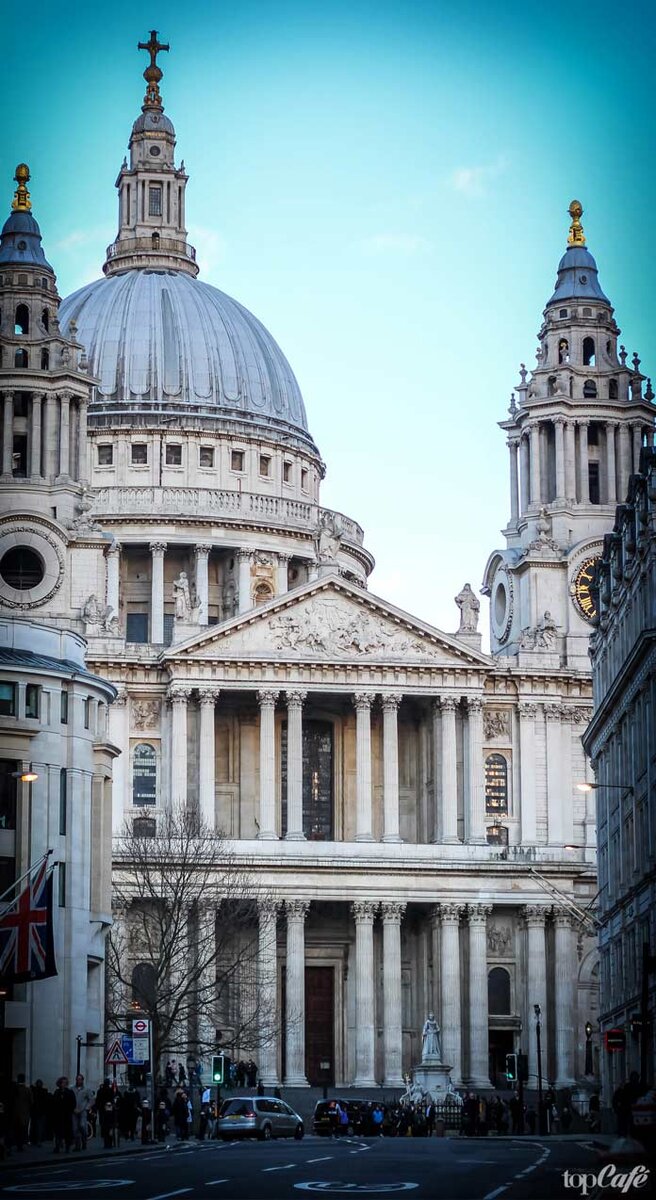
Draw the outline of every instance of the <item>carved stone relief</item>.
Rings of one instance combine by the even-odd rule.
[[[155,700],[132,700],[132,724],[135,729],[141,731],[156,728],[159,723],[161,710],[159,701]]]
[[[510,740],[510,712],[502,710],[496,710],[484,709],[484,735],[487,742],[496,739]]]
[[[489,926],[487,933],[487,942],[488,954],[491,956],[506,956],[511,954],[513,946],[513,936],[511,928],[494,923]]]

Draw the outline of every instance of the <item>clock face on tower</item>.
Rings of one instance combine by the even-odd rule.
[[[600,559],[597,555],[585,561],[578,570],[572,586],[572,594],[575,605],[580,613],[586,620],[591,621],[596,618],[598,605],[597,592],[597,576]]]

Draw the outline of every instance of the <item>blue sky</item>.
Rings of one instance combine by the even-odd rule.
[[[495,422],[504,418],[520,360],[532,366],[540,320],[566,240],[570,199],[582,199],[585,231],[629,350],[638,350],[649,373],[654,316],[649,265],[654,262],[654,9],[646,3],[575,5],[361,0],[207,3],[96,6],[36,3],[9,7],[3,16],[5,74],[2,167],[8,211],[16,162],[31,165],[34,208],[63,295],[97,276],[116,227],[115,179],[143,96],[146,55],[135,48],[153,26],[172,49],[163,59],[162,94],[188,171],[187,218],[204,277],[253,310],[279,341],[301,383],[313,434],[328,465],[323,502],[360,520],[377,561],[371,589],[448,631],[458,627],[453,598],[467,579],[476,589],[508,515],[507,450]]]

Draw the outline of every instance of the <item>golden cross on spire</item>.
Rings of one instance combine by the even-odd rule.
[[[586,241],[580,219],[583,213],[582,204],[577,200],[573,200],[570,204],[568,211],[572,219],[569,233],[567,241],[569,246],[584,246]]]
[[[158,85],[163,73],[156,61],[158,53],[164,51],[169,51],[170,45],[158,42],[157,30],[151,30],[149,43],[138,43],[138,49],[147,51],[150,56],[150,63],[143,73],[145,79],[147,83],[147,87],[144,99],[144,108],[161,108],[161,98]]]
[[[26,185],[30,178],[29,168],[26,164],[22,163],[16,167],[14,178],[18,185],[12,205],[12,210],[20,212],[30,211],[31,206],[30,194]]]

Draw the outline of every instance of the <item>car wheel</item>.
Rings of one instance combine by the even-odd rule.
[[[294,1132],[294,1136],[295,1140],[302,1140],[304,1136],[304,1128],[302,1124],[298,1124]]]
[[[271,1140],[272,1136],[272,1129],[270,1125],[266,1123],[263,1127],[260,1133],[260,1140],[266,1141]]]

